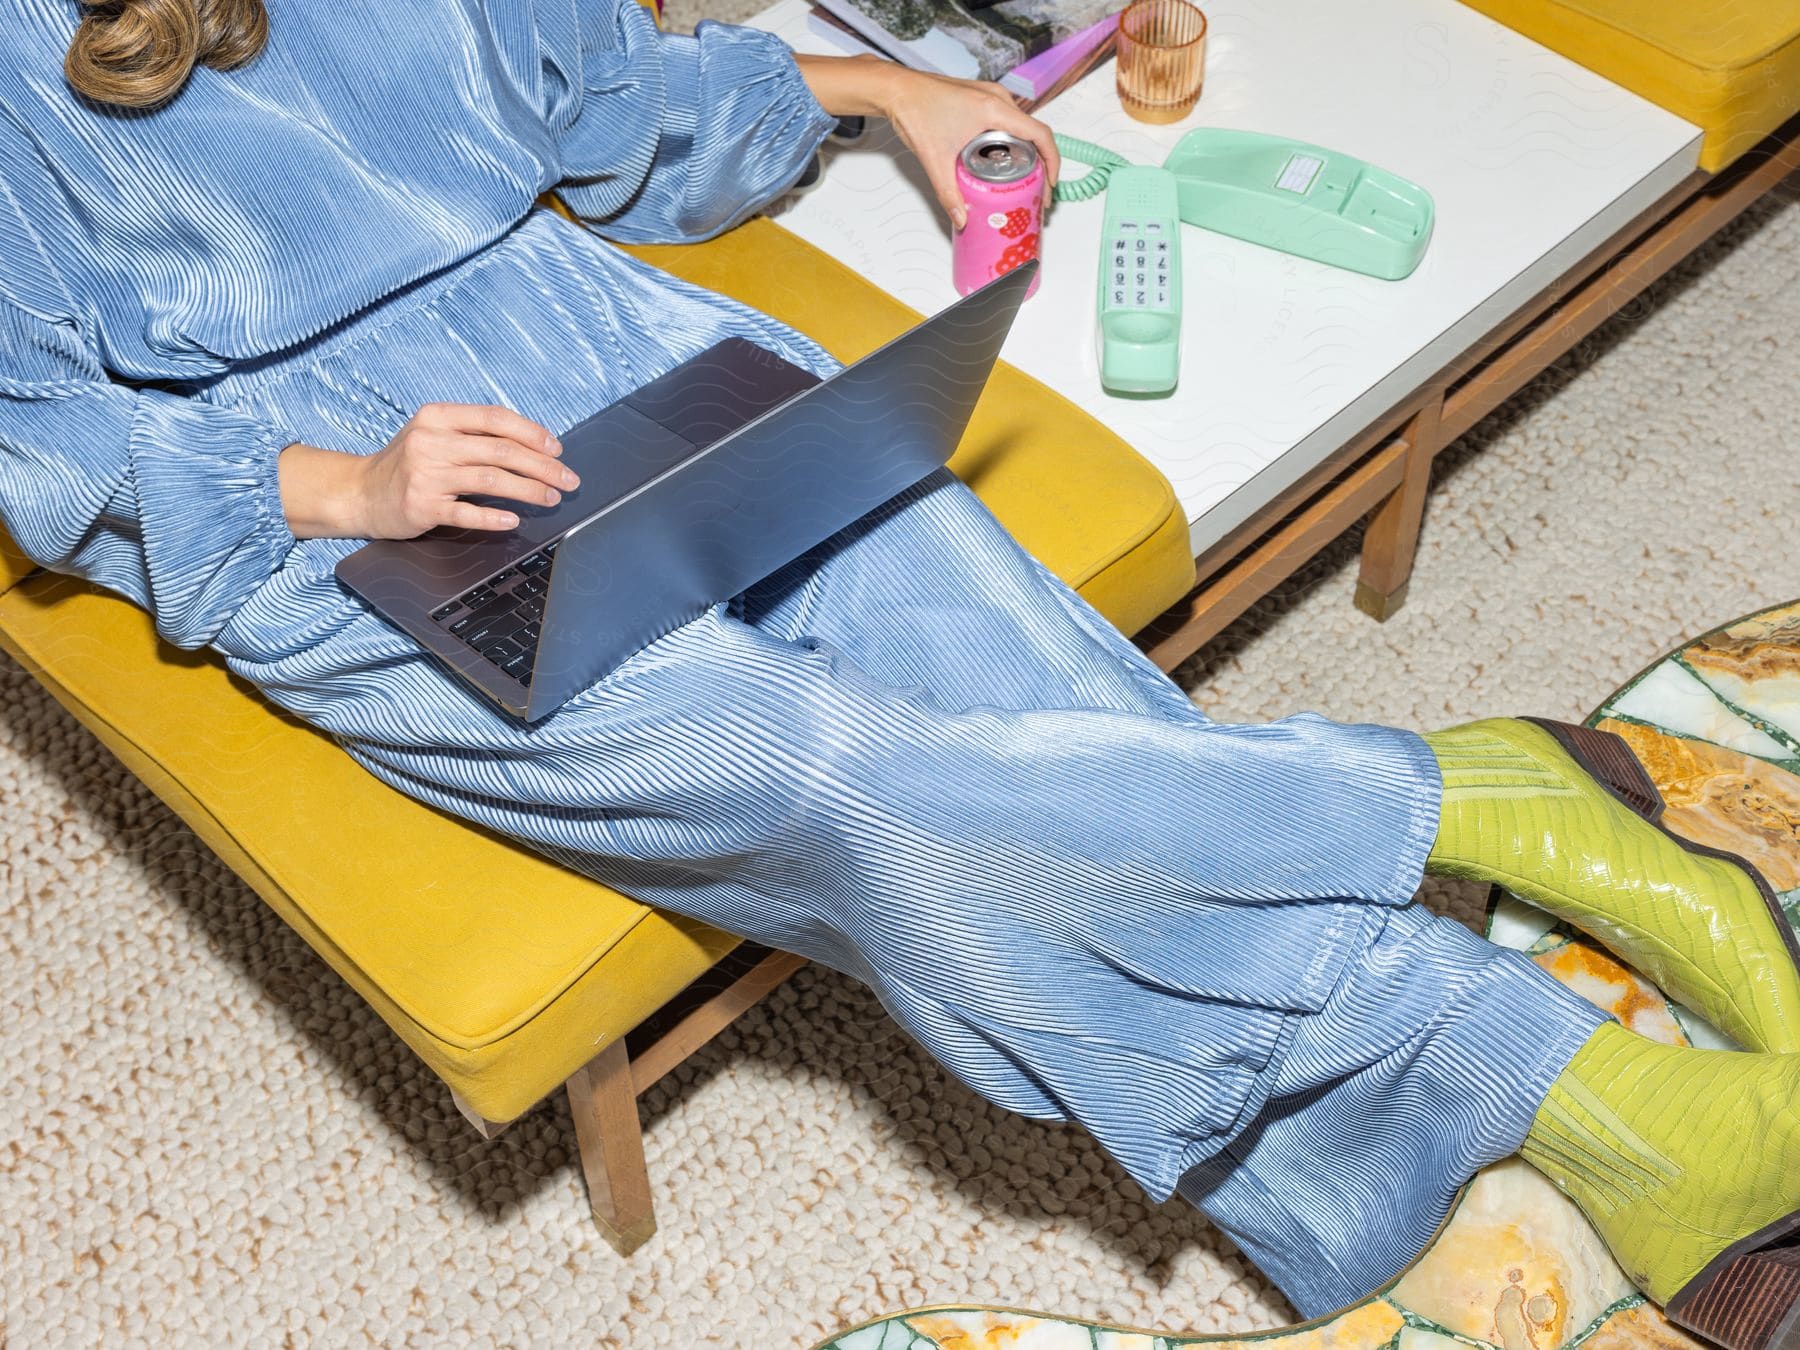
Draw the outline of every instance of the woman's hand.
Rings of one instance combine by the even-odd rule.
[[[921,164],[939,202],[959,230],[965,224],[968,210],[955,181],[956,160],[965,144],[990,128],[1006,131],[1035,145],[1046,169],[1044,201],[1047,206],[1061,163],[1050,127],[1020,109],[1011,94],[996,82],[965,80],[917,71],[875,56],[831,57],[800,55],[794,58],[812,93],[823,108],[834,115],[870,115],[886,117]]]
[[[959,231],[967,221],[967,206],[956,184],[955,168],[960,151],[976,136],[990,129],[1003,130],[1034,145],[1046,169],[1043,202],[1048,208],[1061,163],[1050,127],[1020,109],[1011,94],[996,82],[964,80],[905,69],[906,78],[896,81],[886,114],[898,135],[918,159],[939,201]]]
[[[284,449],[278,462],[283,509],[295,537],[413,538],[439,525],[488,530],[508,530],[519,523],[516,513],[461,500],[464,494],[479,494],[549,506],[560,500],[560,492],[578,486],[578,477],[558,461],[562,446],[548,429],[502,407],[442,403],[423,406],[386,447],[370,456],[347,455],[297,443]]]

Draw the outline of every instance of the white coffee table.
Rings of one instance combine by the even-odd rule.
[[[1110,147],[1137,162],[1155,163],[1193,125],[1256,129],[1338,148],[1421,182],[1436,198],[1436,231],[1420,268],[1398,283],[1368,278],[1197,229],[1184,229],[1185,314],[1181,384],[1167,399],[1117,398],[1102,391],[1096,373],[1093,282],[1101,211],[1099,202],[1058,204],[1044,226],[1044,281],[1012,332],[1003,357],[1086,408],[1164,471],[1186,511],[1196,557],[1242,542],[1241,534],[1358,437],[1402,423],[1409,399],[1620,231],[1694,179],[1701,130],[1453,0],[1202,0],[1210,22],[1204,96],[1186,122],[1160,128],[1134,122],[1119,109],[1110,64],[1047,106],[1042,115],[1057,130]],[[918,169],[883,122],[857,143],[828,146],[822,182],[770,210],[775,220],[924,313],[952,302],[949,230]],[[806,0],[782,0],[752,20],[806,53],[843,50],[809,24]],[[1425,476],[1399,456],[1350,503],[1360,514],[1413,479],[1421,502]]]

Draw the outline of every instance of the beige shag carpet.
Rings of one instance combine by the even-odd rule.
[[[887,1309],[941,1301],[995,1302],[1173,1328],[1244,1331],[1289,1320],[1282,1298],[1180,1201],[1156,1208],[1076,1127],[1033,1124],[989,1108],[905,1040],[862,987],[808,969],[653,1091],[642,1106],[661,1232],[624,1264],[588,1223],[570,1122],[559,1095],[491,1143],[474,1136],[437,1082],[349,989],[34,683],[8,661],[0,665],[0,1013],[6,1068],[0,1103],[0,1345],[445,1344],[776,1347],[800,1344]],[[1425,728],[1496,711],[1576,716],[1685,634],[1800,593],[1794,422],[1800,406],[1800,204],[1792,187],[1756,208],[1440,460],[1411,603],[1384,627],[1353,611],[1354,539],[1341,543],[1178,672],[1198,703],[1219,719],[1264,720],[1298,709]],[[1473,916],[1474,896],[1440,891],[1432,900]]]

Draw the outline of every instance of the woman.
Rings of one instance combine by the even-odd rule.
[[[0,513],[32,558],[126,594],[180,647],[206,647],[402,792],[511,834],[598,881],[859,977],[946,1066],[988,1099],[1037,1118],[1078,1118],[1159,1201],[1180,1190],[1220,1223],[1308,1316],[1351,1301],[1412,1259],[1475,1169],[1520,1148],[1586,1208],[1638,1283],[1697,1322],[1748,1307],[1732,1290],[1734,1243],[1768,1240],[1799,1210],[1800,974],[1748,868],[1683,851],[1583,768],[1610,745],[1508,719],[1422,736],[1301,714],[1264,727],[1213,724],[1140,652],[1024,550],[955,476],[941,470],[765,580],[653,643],[535,727],[500,716],[334,582],[332,566],[365,539],[517,523],[465,494],[552,503],[567,481],[552,433],[730,334],[743,335],[824,376],[834,362],[800,333],[639,263],[532,204],[550,186],[609,239],[697,240],[726,229],[794,182],[839,114],[889,116],[959,217],[949,166],[958,146],[990,125],[1054,146],[995,86],[934,79],[870,60],[797,58],[771,36],[719,23],[668,36],[632,0],[438,1],[360,8],[246,0],[9,0],[0,99]],[[1636,1039],[1525,961],[1410,903],[1425,870],[1497,879],[1591,930],[1761,1054],[1670,1050]],[[1707,1139],[1750,1131],[1765,1148],[1716,1157]],[[1747,1318],[1755,1335],[1789,1315],[1789,1299]]]

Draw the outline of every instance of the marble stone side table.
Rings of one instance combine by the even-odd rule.
[[[1172,1350],[1197,1345],[1222,1350],[1432,1350],[1700,1350],[1704,1345],[1673,1326],[1631,1286],[1580,1212],[1533,1169],[1515,1157],[1487,1169],[1472,1182],[1432,1246],[1395,1282],[1348,1309],[1316,1322],[1240,1337],[1123,1328],[1015,1309],[948,1305],[891,1315],[838,1334],[817,1350]],[[1668,806],[1664,822],[1678,834],[1743,855],[1762,869],[1800,932],[1800,601],[1746,617],[1689,642],[1647,669],[1606,700],[1587,723],[1622,735],[1647,766]],[[1499,896],[1489,912],[1489,938],[1527,952],[1550,972],[1642,1034],[1665,1042],[1728,1046],[1723,1036],[1586,939],[1511,897]]]

